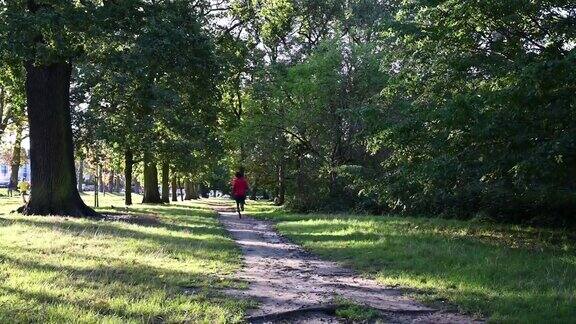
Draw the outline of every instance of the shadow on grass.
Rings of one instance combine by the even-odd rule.
[[[0,252],[0,260],[6,263],[25,271],[37,271],[53,273],[66,279],[66,288],[75,291],[97,291],[101,289],[108,289],[112,291],[107,295],[113,298],[121,297],[128,302],[137,302],[141,299],[145,301],[147,292],[151,294],[154,290],[164,292],[169,298],[183,295],[184,287],[199,287],[198,295],[191,297],[199,300],[206,299],[218,299],[218,295],[210,292],[219,289],[237,287],[241,282],[230,280],[225,281],[216,276],[204,274],[191,274],[186,272],[154,268],[143,264],[117,266],[103,265],[87,268],[79,268],[68,266],[51,264],[13,258]],[[29,291],[19,287],[10,287],[0,284],[0,290],[17,295],[28,301],[33,300],[43,304],[63,304],[77,307],[103,315],[114,315],[119,316],[126,320],[132,320],[148,322],[161,321],[170,315],[171,309],[165,308],[158,312],[138,306],[139,311],[131,311],[122,305],[115,307],[110,306],[106,301],[98,300],[92,296],[82,297],[64,292],[49,293],[45,291]],[[20,314],[21,310],[14,308],[14,315],[16,319]],[[5,316],[8,309],[4,308],[2,311]],[[61,318],[69,322],[72,318]],[[105,257],[100,259],[108,261]]]
[[[107,235],[123,239],[135,239],[154,243],[168,249],[172,249],[189,248],[193,245],[201,245],[203,249],[214,251],[220,251],[231,248],[232,243],[229,239],[225,237],[225,232],[217,226],[189,226],[173,224],[161,223],[151,226],[155,229],[164,229],[168,232],[164,234],[147,232],[140,230],[136,227],[132,228],[128,226],[119,226],[118,222],[89,222],[85,223],[67,222],[57,222],[34,219],[21,218],[13,222],[47,229],[59,231],[76,236],[92,237],[96,232],[99,235]],[[206,235],[212,236],[208,239],[194,237]],[[140,226],[145,230],[146,226]]]
[[[0,296],[0,321],[13,317],[22,321],[43,322],[48,316],[51,321],[69,322],[75,320],[73,313],[97,320],[103,316],[119,316],[124,321],[147,322],[180,322],[184,319],[209,322],[212,314],[219,316],[239,318],[242,313],[241,301],[225,297],[220,289],[237,288],[245,286],[243,282],[218,275],[220,266],[224,267],[222,274],[235,268],[238,250],[215,219],[215,213],[190,206],[139,205],[127,208],[103,208],[104,212],[112,210],[116,213],[133,216],[153,214],[156,221],[142,224],[128,224],[123,221],[95,221],[62,217],[20,216],[0,217],[0,226],[18,226],[16,235],[21,241],[15,242],[5,241],[0,252],[0,270],[5,270],[12,276],[22,273],[23,279],[3,280],[0,272],[0,294],[14,302],[6,308]],[[26,244],[32,238],[28,235],[43,235],[47,231],[56,231],[56,238],[62,232],[63,241],[75,245],[76,236],[83,246],[91,244],[93,237],[97,237],[96,244],[105,246],[93,249],[75,248],[40,247]],[[105,249],[118,246],[131,255],[125,258],[121,252],[108,254]],[[3,228],[10,233],[11,228]],[[68,309],[77,307],[78,311]]]
[[[576,257],[573,253],[554,250],[541,252],[498,245],[493,242],[484,242],[473,237],[459,236],[455,237],[430,232],[404,231],[400,228],[385,226],[368,229],[341,224],[315,224],[307,222],[279,223],[280,230],[293,240],[321,256],[334,260],[341,261],[358,270],[372,275],[387,283],[398,283],[403,286],[415,288],[424,299],[433,303],[447,299],[469,312],[487,314],[498,320],[527,322],[540,321],[553,317],[562,322],[576,317],[574,302],[576,287],[576,269],[573,264]],[[352,230],[341,235],[334,234],[343,230]]]

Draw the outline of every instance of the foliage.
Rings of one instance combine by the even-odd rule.
[[[576,131],[573,89],[575,85],[575,27],[574,7],[568,2],[518,2],[516,7],[503,3],[456,1],[441,1],[431,6],[422,0],[401,7],[396,16],[397,27],[390,32],[385,41],[394,43],[383,65],[392,72],[383,92],[384,109],[381,115],[385,122],[374,126],[375,135],[370,142],[374,152],[389,151],[392,155],[383,162],[385,176],[371,188],[387,206],[397,210],[444,212],[465,216],[479,210],[508,219],[525,219],[528,214],[543,212],[565,216],[564,212],[573,209],[576,203],[573,178],[576,174],[573,135]]]
[[[243,103],[244,112],[230,132],[231,148],[243,147],[239,159],[271,193],[286,188],[291,207],[301,210],[330,210],[359,209],[370,211],[426,212],[462,217],[483,213],[508,221],[525,221],[536,218],[551,223],[570,223],[574,220],[570,213],[576,205],[574,149],[576,128],[574,112],[576,10],[572,1],[499,3],[451,0],[447,1],[332,1],[321,3],[310,1],[238,1],[232,14],[247,30],[238,37],[250,45],[251,54],[244,54],[246,76],[235,90],[237,101]]]

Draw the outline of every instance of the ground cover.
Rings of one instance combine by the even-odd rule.
[[[165,205],[138,205],[128,208],[123,207],[122,196],[109,194],[100,197],[100,211],[132,215],[134,219],[146,214],[145,222],[103,221],[58,217],[24,216],[8,213],[19,205],[20,198],[0,198],[0,322],[185,322],[238,322],[242,320],[248,302],[227,297],[221,290],[246,285],[228,276],[239,270],[241,263],[239,250],[218,223],[216,216],[209,208],[193,204]],[[82,195],[87,203],[91,203],[92,195]],[[135,201],[142,198],[135,195]]]

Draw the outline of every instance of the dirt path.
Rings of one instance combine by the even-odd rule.
[[[223,206],[213,206],[220,213],[220,220],[243,251],[245,266],[238,277],[250,283],[248,290],[232,292],[238,296],[255,299],[260,303],[259,308],[251,311],[247,321],[257,323],[287,320],[291,323],[340,323],[339,319],[333,316],[334,310],[334,298],[338,296],[362,305],[369,306],[382,312],[382,318],[388,323],[469,323],[475,321],[465,316],[438,311],[427,307],[404,296],[400,290],[379,285],[375,281],[362,278],[349,269],[344,268],[336,263],[321,260],[311,255],[298,246],[289,242],[277,233],[270,222],[245,217],[238,219],[237,214]]]

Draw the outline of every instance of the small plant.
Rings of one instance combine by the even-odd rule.
[[[336,312],[336,316],[343,318],[350,321],[354,323],[364,323],[372,321],[378,318],[380,314],[376,310],[366,306],[356,304],[348,300],[341,299],[337,301],[338,305]]]

